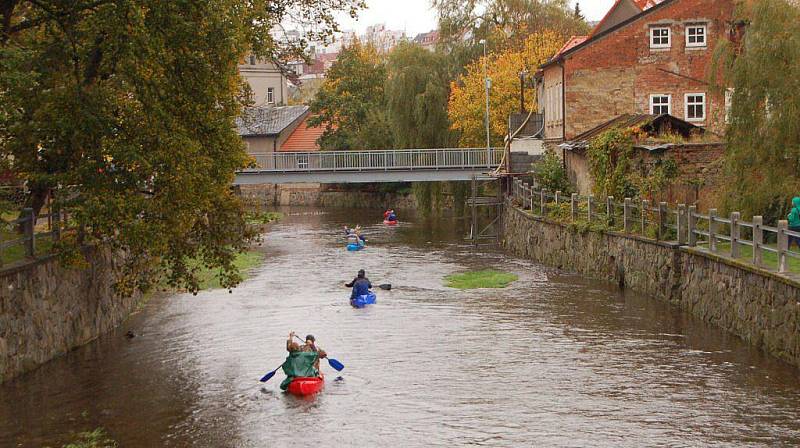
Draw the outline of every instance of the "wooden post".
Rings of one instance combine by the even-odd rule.
[[[546,188],[545,190],[544,188],[540,190],[540,213],[542,217],[546,216]]]
[[[521,200],[522,209],[525,210],[526,206],[526,199],[527,195],[532,194],[531,191],[530,187],[526,181],[522,185],[522,192],[523,192]]]
[[[625,233],[631,233],[631,208],[632,202],[631,198],[624,198],[623,213],[623,227]]]
[[[557,208],[560,205],[560,201],[561,191],[556,191],[555,194],[555,202]]]
[[[649,211],[649,200],[641,200],[641,235],[644,236],[646,235],[647,221],[647,214]]]
[[[694,204],[688,208],[688,220],[687,218],[688,226],[688,245],[691,247],[695,247],[697,244],[697,232],[696,234],[697,226],[697,208]]]
[[[717,251],[717,209],[713,208],[709,210],[709,250],[715,254]]]
[[[52,230],[52,237],[54,242],[59,241],[61,236],[61,210],[59,209],[53,212],[51,208]]]
[[[731,226],[730,234],[731,238],[731,257],[735,259],[738,258],[740,253],[739,248],[740,233],[741,229],[739,224],[740,218],[740,212],[732,212],[730,216]]]
[[[587,220],[590,224],[591,222],[593,217],[594,211],[594,199],[593,195],[589,195],[587,198]]]
[[[25,221],[23,226],[24,230],[24,244],[26,255],[32,258],[35,254],[35,218],[33,208],[25,208],[23,211]]]
[[[658,239],[661,240],[663,239],[666,233],[667,223],[667,215],[668,211],[666,202],[659,202],[658,219]]]
[[[762,244],[763,246],[763,216],[754,216],[753,219],[753,262],[757,267],[761,267],[763,263]]]
[[[685,231],[688,227],[686,220],[687,216],[687,208],[685,204],[679,204],[677,214],[677,237],[679,245],[685,245],[687,241],[686,240],[686,235]]]
[[[532,187],[530,193],[528,200],[529,198],[530,211],[531,209],[531,214],[534,214],[534,190]]]
[[[614,226],[614,196],[610,196],[606,198],[606,223],[610,226]]]
[[[780,220],[778,223],[777,245],[778,249],[778,273],[784,273],[788,272],[787,253],[789,246],[788,242],[789,238],[787,233],[788,229],[788,220]]]
[[[572,193],[571,196],[570,200],[571,208],[571,219],[573,223],[577,220],[578,208],[578,194],[576,193]]]

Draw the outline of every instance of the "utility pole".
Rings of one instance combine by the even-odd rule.
[[[526,113],[525,104],[525,81],[528,74],[527,70],[522,70],[519,75],[520,77],[520,113]]]
[[[486,139],[486,143],[487,167],[491,168],[491,155],[490,132],[490,121],[489,115],[490,111],[489,92],[491,84],[491,80],[488,76],[487,61],[487,55],[486,40],[484,39],[480,40],[480,42],[483,46],[484,58],[484,73],[485,95],[485,100],[486,104],[485,113]]]

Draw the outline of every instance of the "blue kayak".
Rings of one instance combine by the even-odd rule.
[[[349,243],[347,246],[347,250],[350,251],[357,251],[362,249],[366,246],[362,243]]]
[[[351,300],[351,305],[356,308],[362,308],[367,305],[376,303],[376,295],[373,291],[366,295],[361,295]]]

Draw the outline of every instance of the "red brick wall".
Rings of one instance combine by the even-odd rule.
[[[730,21],[733,15],[733,0],[674,0],[621,28],[566,56],[565,67],[566,88],[565,133],[568,140],[623,113],[649,113],[650,94],[671,94],[671,114],[685,120],[684,98],[687,93],[706,93],[706,119],[694,123],[717,133],[724,132],[724,94],[717,92],[707,82],[714,49],[719,39],[727,37]],[[707,25],[707,42],[705,47],[696,49],[686,47],[685,33],[686,24],[703,23]],[[665,25],[671,28],[671,47],[667,49],[650,49],[650,34],[651,25]],[[545,82],[548,78],[547,72],[559,68],[554,64],[545,70]]]

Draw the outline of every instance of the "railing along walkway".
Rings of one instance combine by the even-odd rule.
[[[241,172],[344,172],[408,170],[470,170],[482,168],[497,168],[502,161],[503,148],[494,148],[490,150],[483,148],[447,148],[445,149],[419,149],[359,151],[280,152],[254,156],[255,165]]]
[[[788,221],[779,220],[777,227],[764,225],[762,216],[754,216],[752,222],[742,221],[740,212],[732,212],[729,217],[718,216],[716,209],[710,209],[708,214],[699,214],[695,206],[678,205],[671,208],[665,201],[654,205],[650,201],[625,198],[622,202],[610,196],[598,201],[594,196],[564,195],[559,191],[550,192],[545,189],[537,189],[516,178],[512,184],[511,197],[515,204],[535,216],[552,218],[562,222],[579,223],[641,236],[647,238],[675,243],[751,264],[758,268],[784,274],[800,274],[800,232],[788,230]],[[794,251],[789,244],[794,238],[798,243]]]

